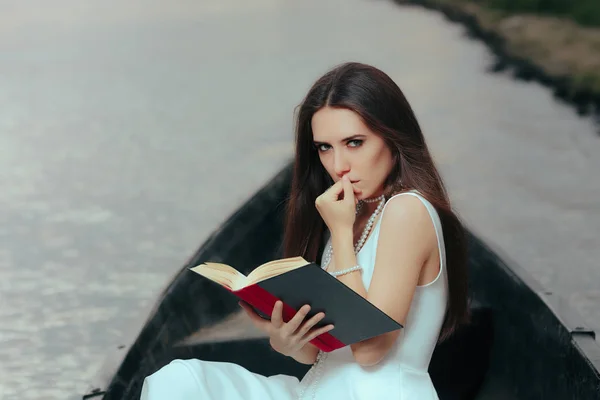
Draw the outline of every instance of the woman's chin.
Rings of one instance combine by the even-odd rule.
[[[384,193],[380,191],[377,191],[373,192],[363,192],[355,196],[359,200],[364,200],[373,199],[379,197],[379,196]]]
[[[355,196],[357,200],[361,200],[368,199],[369,197],[362,193],[360,193],[356,195]]]

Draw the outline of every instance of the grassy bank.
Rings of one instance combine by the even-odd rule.
[[[470,34],[484,40],[498,56],[496,71],[511,67],[519,78],[536,80],[554,89],[557,96],[576,105],[578,112],[585,114],[593,110],[600,114],[600,0],[395,0],[399,4],[417,4],[442,11],[449,19],[463,23],[468,29]]]
[[[493,9],[504,11],[514,14],[519,13],[526,13],[540,15],[561,17],[570,19],[583,26],[600,26],[600,1],[596,0],[464,0],[473,3],[477,3]]]

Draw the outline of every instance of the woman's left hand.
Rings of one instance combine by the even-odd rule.
[[[348,229],[352,230],[356,217],[355,213],[357,201],[355,195],[361,193],[361,190],[353,186],[348,177],[345,174],[342,178],[316,199],[315,204],[318,211],[331,232]],[[343,199],[339,198],[343,192]]]

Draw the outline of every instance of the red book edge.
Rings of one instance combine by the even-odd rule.
[[[233,291],[226,287],[226,289],[244,301],[250,304],[266,315],[271,315],[276,301],[280,300],[259,286],[255,284],[239,290]],[[309,342],[324,352],[330,352],[346,346],[347,345],[340,341],[330,333],[326,332],[318,336]],[[284,322],[288,322],[297,312],[294,308],[288,305],[284,301],[283,306],[283,318]]]

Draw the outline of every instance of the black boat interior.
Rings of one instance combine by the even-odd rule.
[[[475,235],[470,233],[470,256],[469,263],[472,322],[447,341],[440,343],[435,350],[430,367],[430,375],[441,400],[476,399],[484,400],[507,399],[600,399],[600,348],[594,338],[596,333],[585,327],[580,317],[555,295],[544,290],[523,270],[492,249]],[[202,329],[217,325],[239,310],[237,299],[216,285],[190,272],[187,268],[208,260],[225,262],[247,273],[256,266],[280,256],[284,208],[291,176],[291,166],[287,166],[222,225],[197,251],[167,286],[151,308],[145,322],[134,329],[130,342],[113,351],[83,399],[125,400],[139,399],[143,379],[174,359],[185,358],[234,362],[263,375],[286,374],[302,377],[309,368],[273,351],[265,337],[235,337],[199,342],[186,340]]]

